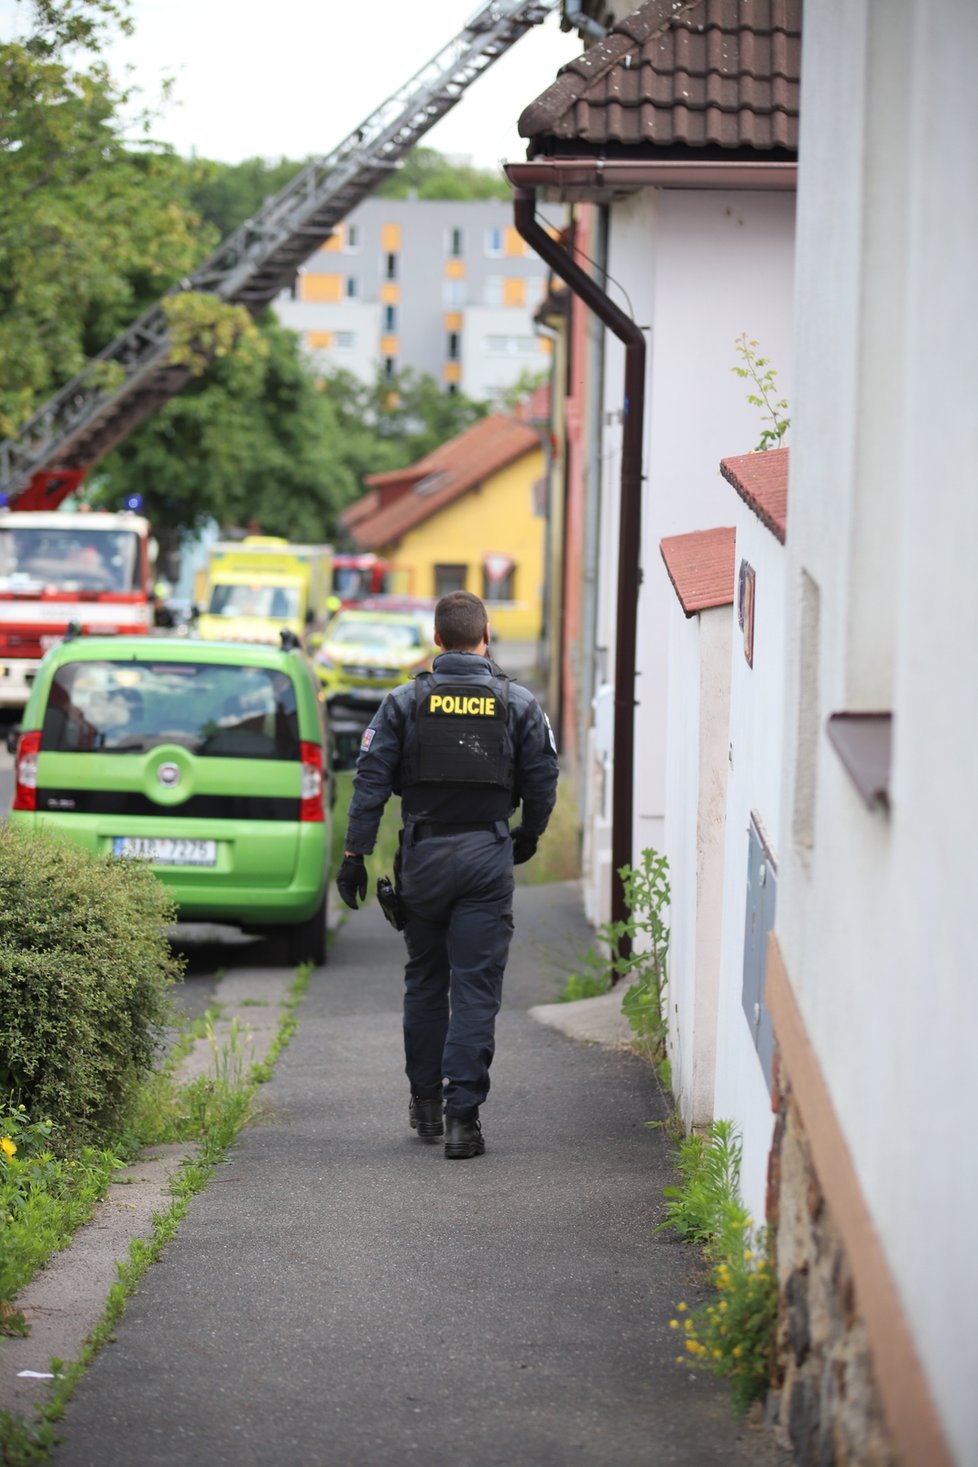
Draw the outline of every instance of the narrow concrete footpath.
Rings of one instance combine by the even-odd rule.
[[[671,1176],[666,1136],[646,1124],[665,1115],[650,1071],[628,1052],[571,1039],[529,1016],[527,1009],[553,999],[569,964],[590,942],[575,884],[521,888],[517,894],[517,928],[498,1028],[493,1093],[483,1111],[488,1153],[468,1162],[446,1162],[440,1145],[420,1142],[409,1129],[400,1036],[400,942],[373,904],[343,924],[299,1011],[300,1026],[264,1092],[265,1110],[191,1209],[171,1246],[141,1284],[111,1345],[97,1358],[67,1410],[56,1467],[404,1467],[713,1467],[770,1467],[783,1461],[765,1433],[732,1417],[722,1384],[676,1366],[677,1338],[667,1325],[677,1300],[695,1298],[694,1254],[654,1229]]]

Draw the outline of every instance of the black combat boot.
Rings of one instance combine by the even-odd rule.
[[[446,1112],[446,1129],[445,1155],[447,1159],[469,1159],[483,1154],[485,1150],[485,1143],[478,1118],[478,1110],[476,1109],[463,1116]]]
[[[409,1122],[412,1129],[416,1130],[420,1138],[431,1140],[439,1138],[444,1134],[443,1111],[443,1103],[441,1098],[425,1098],[412,1094],[409,1109]]]

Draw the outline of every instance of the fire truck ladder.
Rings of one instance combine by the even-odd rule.
[[[16,437],[0,442],[0,501],[21,509],[56,507],[98,460],[185,385],[191,370],[171,362],[165,300],[188,291],[205,292],[256,313],[294,279],[297,269],[334,231],[338,222],[375,189],[410,149],[459,101],[469,86],[533,26],[543,21],[559,0],[490,0],[476,10],[460,33],[326,156],[313,160],[220,245],[213,255],[131,325],[36,413]]]

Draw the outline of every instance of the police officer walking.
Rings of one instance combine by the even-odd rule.
[[[445,1157],[465,1160],[485,1152],[478,1112],[489,1091],[495,1022],[513,927],[513,866],[531,859],[554,807],[558,774],[556,747],[549,722],[528,690],[508,678],[488,656],[490,630],[484,603],[472,593],[457,591],[440,598],[434,611],[435,642],[442,650],[428,672],[390,692],[362,737],[337,888],[344,902],[354,910],[365,899],[368,881],[363,857],[372,851],[387,798],[400,794],[403,826],[395,868],[407,949],[404,1008],[406,1071],[410,1085],[409,1124],[425,1139],[445,1138]],[[510,831],[508,820],[521,805],[521,821]]]

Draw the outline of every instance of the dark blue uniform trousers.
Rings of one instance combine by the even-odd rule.
[[[459,1113],[481,1105],[489,1092],[495,1020],[501,1001],[503,976],[513,929],[513,846],[504,820],[491,830],[430,837],[412,843],[409,825],[401,850],[400,891],[408,914],[404,930],[408,956],[405,973],[404,1028],[406,1071],[413,1093],[431,1097],[444,1093],[446,1110]]]

